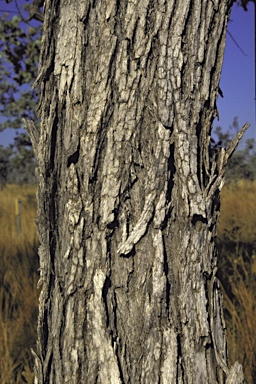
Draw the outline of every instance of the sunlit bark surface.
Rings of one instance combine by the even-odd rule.
[[[226,150],[213,151],[210,147],[211,124],[217,112],[215,107],[222,64],[229,8],[227,0],[104,0],[47,0],[45,6],[44,34],[37,85],[41,88],[40,112],[42,121],[40,134],[35,131],[31,122],[26,122],[38,161],[38,226],[41,245],[39,250],[42,293],[40,297],[36,367],[36,383],[143,384],[166,383],[241,383],[243,375],[241,366],[228,367],[221,292],[216,278],[217,258],[215,249],[216,225],[219,212],[219,193],[223,183],[224,167],[239,138]]]

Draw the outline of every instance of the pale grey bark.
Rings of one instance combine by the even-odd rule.
[[[243,383],[241,366],[228,367],[224,319],[222,311],[222,298],[216,277],[217,259],[215,244],[217,218],[219,213],[219,194],[224,182],[224,168],[240,137],[235,138],[229,148],[215,152],[210,149],[211,124],[216,113],[216,101],[224,50],[226,29],[229,12],[227,0],[132,0],[95,0],[47,0],[45,6],[44,36],[42,45],[41,62],[37,84],[41,89],[40,113],[42,120],[40,135],[36,133],[30,121],[27,125],[38,161],[38,217],[41,287],[36,374],[36,383],[132,383],[204,383]]]

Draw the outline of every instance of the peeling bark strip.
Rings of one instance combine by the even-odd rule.
[[[41,62],[36,85],[41,88],[40,112],[42,121],[40,134],[34,130],[32,122],[26,122],[38,161],[38,216],[41,294],[38,328],[38,343],[35,363],[37,384],[88,383],[134,384],[171,383],[243,383],[243,372],[238,363],[229,369],[227,358],[225,328],[222,310],[222,298],[216,277],[217,259],[215,244],[216,226],[219,213],[219,194],[224,182],[224,168],[241,135],[227,148],[214,153],[210,147],[211,126],[216,113],[216,101],[222,64],[229,9],[228,0],[121,0],[46,0]]]

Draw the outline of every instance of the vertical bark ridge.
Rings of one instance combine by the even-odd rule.
[[[216,257],[214,241],[218,211],[218,195],[223,182],[223,171],[209,155],[209,143],[222,63],[228,12],[226,0],[133,1],[47,0],[45,6],[45,20],[39,74],[36,84],[41,87],[40,111],[42,119],[40,137],[35,149],[38,160],[38,182],[41,291],[38,330],[38,355],[36,359],[36,371],[38,383],[195,383],[223,383],[228,373],[221,299],[216,281]]]

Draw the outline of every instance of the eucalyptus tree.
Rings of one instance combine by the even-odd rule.
[[[99,0],[45,0],[44,29],[38,78],[35,82],[41,93],[40,103],[41,129],[37,129],[31,120],[26,123],[38,162],[38,217],[41,287],[37,350],[35,354],[36,383],[45,383],[237,383],[243,383],[242,367],[237,363],[231,368],[228,364],[222,298],[217,278],[216,227],[219,214],[219,195],[224,182],[225,167],[247,126],[247,123],[226,148],[211,148],[212,122],[217,113],[216,105],[226,37],[226,30],[232,2],[225,0],[135,0],[131,1]]]

